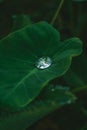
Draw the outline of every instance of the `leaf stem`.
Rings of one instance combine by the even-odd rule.
[[[52,25],[53,25],[59,13],[64,2],[64,0],[61,0],[60,4],[59,4],[55,14],[52,19],[50,23]]]
[[[72,90],[72,93],[75,93],[86,90],[87,88],[87,86],[82,86],[84,87],[80,87]]]

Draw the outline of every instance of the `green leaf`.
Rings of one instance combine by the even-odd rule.
[[[70,93],[67,88],[68,87],[60,86],[48,86],[45,90],[43,94],[42,98],[38,99],[35,101],[33,103],[23,110],[16,112],[12,114],[13,113],[10,113],[4,116],[3,114],[0,120],[0,129],[3,130],[7,130],[5,129],[12,130],[24,130],[35,122],[54,110],[63,106],[70,103],[74,102],[76,98],[75,97],[75,96]]]
[[[70,66],[72,57],[81,54],[82,50],[82,43],[79,38],[73,38],[60,42],[60,39],[59,32],[52,27],[52,26],[45,22],[39,22],[41,23],[33,24],[17,31],[9,35],[0,41],[0,103],[6,107],[6,106],[10,107],[17,108],[23,107],[30,103],[36,97],[49,81],[64,74],[69,68]],[[52,65],[49,67],[45,69],[41,70],[36,67],[36,63],[40,57],[50,57],[52,61]]]

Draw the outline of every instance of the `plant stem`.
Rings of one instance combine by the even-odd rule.
[[[50,24],[53,25],[59,13],[64,2],[64,0],[61,0],[60,4],[59,4],[55,14],[53,18],[52,19]]]
[[[84,87],[80,87],[72,90],[72,93],[77,93],[81,91],[87,90],[87,86],[82,86]]]

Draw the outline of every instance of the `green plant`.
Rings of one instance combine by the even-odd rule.
[[[75,31],[72,27],[76,25],[70,21],[71,26],[70,30],[74,37],[65,39],[66,37],[63,33],[63,40],[60,40],[60,34],[57,28],[52,26],[56,23],[57,17],[59,16],[58,24],[60,25],[60,21],[62,19],[62,15],[59,15],[60,10],[63,5],[64,1],[62,0],[60,3],[54,16],[50,23],[45,21],[35,23],[30,20],[34,18],[33,13],[29,18],[29,15],[21,14],[12,14],[11,17],[13,21],[12,27],[8,31],[8,35],[1,35],[0,46],[0,111],[0,130],[25,130],[35,122],[43,117],[57,109],[61,109],[65,106],[69,107],[71,103],[72,104],[81,111],[83,115],[87,115],[87,113],[84,106],[79,98],[78,93],[87,89],[87,85],[80,78],[80,74],[82,77],[80,70],[82,66],[78,66],[77,62],[73,61],[71,66],[72,58],[81,54],[82,52],[82,41],[78,37],[78,27],[80,31],[80,23],[79,24]],[[83,66],[85,59],[84,53],[78,58],[74,58]],[[62,21],[59,30],[62,30],[61,27],[65,27],[63,21]],[[71,3],[68,0],[67,4],[70,8]],[[64,81],[59,84],[59,78],[60,78]],[[52,80],[56,81],[56,77],[58,82],[56,85]],[[85,127],[81,128],[81,130],[85,129],[86,123],[84,122]],[[72,21],[73,18],[73,13],[70,17]],[[86,81],[85,75],[83,78]],[[76,107],[75,101],[78,105]],[[81,22],[81,25],[83,25],[83,22]],[[66,82],[66,84],[63,83]],[[71,12],[72,14],[72,9]]]

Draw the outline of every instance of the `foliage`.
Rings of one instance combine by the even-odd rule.
[[[54,78],[58,77],[62,75],[66,72],[70,65],[72,57],[77,55],[81,53],[81,50],[82,46],[81,41],[77,38],[73,38],[60,43],[59,33],[48,24],[44,22],[40,22],[42,23],[34,24],[32,25],[28,27],[28,26],[11,34],[10,34],[4,39],[1,40],[0,45],[0,69],[2,77],[1,76],[0,90],[1,88],[0,95],[0,100],[2,104],[6,104],[15,107],[23,107],[30,103],[40,92],[45,86],[48,82]],[[42,70],[38,69],[35,65],[39,58],[44,56],[48,56],[52,59],[52,63],[51,67],[47,68],[48,69]]]
[[[57,86],[55,88],[52,86],[48,86],[48,87],[44,93],[42,98],[38,99],[31,104],[23,110],[17,111],[12,114],[6,115],[6,113],[4,113],[4,117],[2,116],[0,124],[0,129],[4,130],[8,129],[11,130],[9,129],[18,130],[23,130],[29,126],[37,120],[44,116],[45,115],[51,112],[57,108],[59,108],[64,105],[67,104],[68,104],[74,101],[75,99],[75,97],[68,91],[67,87]]]
[[[54,111],[57,110],[57,122],[59,125],[61,130],[85,130],[87,127],[87,114],[86,107],[87,91],[87,75],[86,71],[87,69],[86,49],[87,45],[85,43],[86,39],[85,34],[85,24],[87,20],[85,10],[84,11],[86,2],[78,0],[78,1],[69,0],[65,1],[64,0],[58,1],[57,0],[45,1],[38,0],[36,5],[36,1],[26,0],[27,1],[22,0],[20,5],[20,1],[2,0],[4,1],[0,1],[0,15],[1,19],[0,24],[0,39],[1,37],[0,44],[0,130],[7,130],[5,129],[14,130],[24,130],[29,127],[29,130],[32,130],[35,123],[43,117]],[[37,68],[37,60],[44,57],[49,57],[52,61],[51,65],[48,68],[42,69]],[[69,109],[72,116],[77,115],[80,119],[76,118],[76,123],[73,119],[69,119]],[[77,8],[77,13],[74,12]],[[66,118],[65,122],[62,120]],[[84,42],[82,47],[82,41]],[[68,125],[70,123],[72,127]],[[80,120],[82,123],[79,124]],[[83,48],[83,53],[81,52]],[[55,14],[56,8],[57,10]],[[51,21],[52,15],[53,17]],[[29,126],[33,125],[32,127]]]

